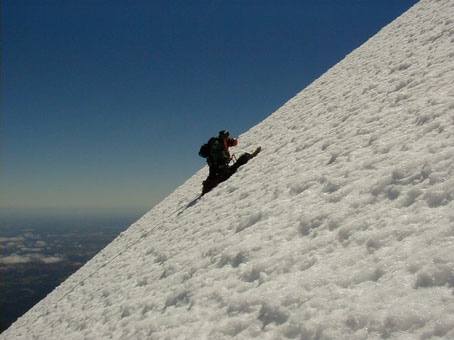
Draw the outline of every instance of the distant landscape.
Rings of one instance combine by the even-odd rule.
[[[2,251],[0,262],[0,285],[1,299],[0,322],[0,332],[2,332],[37,303],[45,297],[57,286],[88,261],[137,219],[141,216],[130,214],[125,216],[93,217],[84,218],[78,217],[50,218],[20,218],[16,217],[6,218],[2,217],[0,244]]]

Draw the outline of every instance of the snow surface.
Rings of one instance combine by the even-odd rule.
[[[207,172],[205,167],[144,216],[1,335],[1,339],[380,339],[454,339],[454,20],[454,1],[422,1],[382,30],[265,120],[240,137],[237,155],[262,144],[262,153],[231,178],[198,201],[190,203],[198,195]]]

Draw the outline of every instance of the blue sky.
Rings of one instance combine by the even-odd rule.
[[[2,2],[2,43],[1,202],[3,210],[26,214],[33,211],[56,213],[93,210],[146,212],[205,164],[197,154],[200,144],[223,128],[235,135],[241,134],[264,119],[353,50],[418,1],[399,0],[289,1],[149,0],[16,0]]]

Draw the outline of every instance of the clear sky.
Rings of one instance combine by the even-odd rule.
[[[197,155],[200,145],[221,129],[229,129],[233,135],[241,134],[264,119],[353,50],[418,1],[412,0],[346,0],[342,1],[190,0],[7,0],[2,2],[1,204],[4,210],[26,213],[43,209],[50,213],[73,212],[85,209],[127,210],[145,212],[162,199],[204,165],[204,160]]]

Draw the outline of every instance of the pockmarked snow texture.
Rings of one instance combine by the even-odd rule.
[[[426,1],[419,3],[389,25],[262,122],[240,137],[239,152],[249,150],[259,144],[263,147],[261,154],[193,205],[187,205],[197,197],[208,171],[205,167],[144,216],[1,335],[1,339],[383,339],[454,339],[454,1]]]

